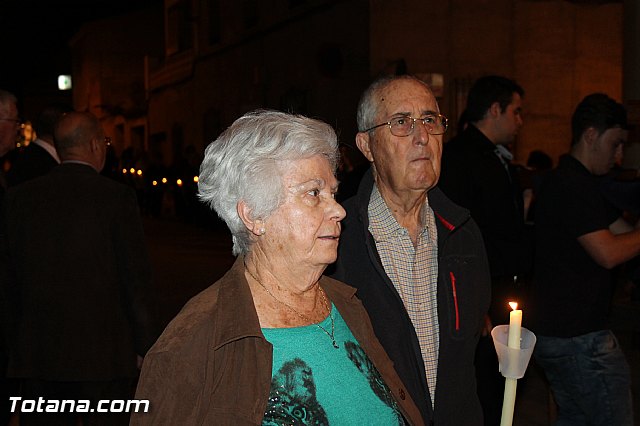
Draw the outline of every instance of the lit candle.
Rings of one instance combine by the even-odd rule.
[[[513,420],[517,383],[517,379],[509,378],[505,378],[505,387],[502,411],[501,426],[511,426]],[[518,350],[522,347],[520,341],[521,335],[522,311],[517,309],[517,302],[508,302],[511,308],[508,337],[508,348]],[[514,354],[509,354],[513,357],[509,361],[513,363],[518,363],[519,352]]]
[[[512,309],[510,313],[509,331],[508,338],[508,348],[519,349],[522,347],[520,346],[521,335],[522,311],[517,309],[518,304],[515,302],[509,302],[509,304]]]

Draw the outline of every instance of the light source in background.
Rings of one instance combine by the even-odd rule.
[[[58,78],[58,89],[61,90],[70,90],[72,87],[72,83],[71,76],[69,75],[59,75]]]
[[[27,121],[22,124],[21,129],[21,136],[18,137],[19,141],[18,140],[17,147],[25,146],[24,147],[29,145],[32,141],[36,139],[37,136],[35,130],[34,130],[30,121]]]

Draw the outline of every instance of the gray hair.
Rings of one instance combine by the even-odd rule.
[[[233,255],[246,254],[253,242],[251,234],[237,214],[237,203],[243,199],[251,211],[252,219],[267,219],[284,201],[282,175],[287,162],[305,159],[318,155],[326,156],[335,174],[339,157],[337,137],[331,126],[321,121],[298,115],[293,115],[277,111],[257,110],[246,114],[239,118],[206,148],[204,159],[200,167],[198,186],[198,195],[201,200],[213,209],[228,226],[233,236]]]
[[[0,115],[8,115],[10,105],[17,105],[17,100],[16,96],[12,93],[2,89],[0,89]],[[6,116],[2,118],[7,118]]]
[[[425,82],[411,75],[393,75],[382,77],[374,81],[363,93],[358,104],[357,115],[358,132],[362,132],[378,124],[376,121],[378,117],[380,104],[378,94],[393,82],[404,80],[413,81],[423,85],[430,93],[432,91]]]

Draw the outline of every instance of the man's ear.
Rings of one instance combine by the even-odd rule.
[[[373,162],[373,158],[370,145],[371,144],[371,140],[370,136],[368,132],[358,132],[356,135],[356,144],[358,148],[367,159],[369,162]]]
[[[258,219],[253,219],[251,210],[250,209],[244,200],[240,200],[237,204],[237,213],[247,229],[255,235],[258,236],[264,234],[264,224],[262,220]]]
[[[599,134],[598,130],[596,128],[592,127],[587,127],[589,128],[585,129],[581,137],[581,140],[585,143],[588,148],[593,149],[596,147],[596,141],[598,140]]]
[[[496,102],[492,103],[488,110],[488,115],[493,118],[495,118],[499,117],[502,113],[501,107],[499,102]]]
[[[92,153],[98,152],[100,139],[96,137],[97,138],[92,138],[90,143],[89,146]]]

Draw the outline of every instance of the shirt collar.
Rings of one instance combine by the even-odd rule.
[[[39,146],[49,153],[54,160],[59,164],[60,164],[60,160],[58,155],[55,149],[55,147],[41,139],[37,139],[33,141],[33,143]]]
[[[398,234],[407,232],[408,231],[399,224],[384,200],[379,191],[376,184],[374,183],[372,190],[368,208],[369,216],[369,229],[376,241],[382,241]],[[424,232],[429,223],[428,216],[431,211],[427,197],[425,197],[425,201],[421,211],[422,232]]]

